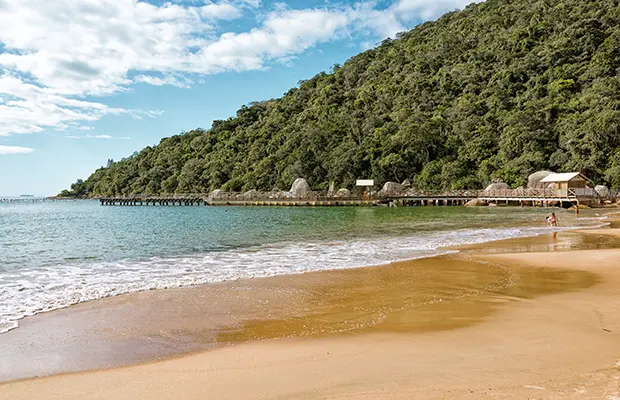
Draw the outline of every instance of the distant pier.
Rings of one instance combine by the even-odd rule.
[[[50,201],[58,200],[57,198],[45,197],[33,197],[27,196],[29,197],[0,197],[0,203],[38,203]]]

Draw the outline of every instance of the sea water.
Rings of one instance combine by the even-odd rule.
[[[31,203],[0,203],[0,333],[16,328],[21,318],[83,302],[131,292],[206,284],[238,279],[377,265],[399,260],[427,257],[448,252],[444,247],[542,234],[554,230],[596,225],[598,220],[575,219],[572,213],[559,211],[560,228],[550,228],[544,223],[550,209],[520,208],[414,207],[410,208],[362,207],[335,207],[321,208],[299,207],[106,207],[93,200]]]

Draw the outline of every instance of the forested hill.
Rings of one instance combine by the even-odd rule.
[[[148,147],[126,159],[95,171],[87,180],[73,185],[73,195],[104,195],[203,192],[215,189],[234,190],[288,188],[296,177],[305,177],[314,189],[324,189],[332,179],[338,187],[352,187],[356,178],[373,178],[378,182],[411,179],[418,188],[478,188],[498,177],[515,187],[523,184],[528,174],[536,170],[581,171],[598,182],[620,188],[620,7],[617,0],[489,0],[422,25],[357,56],[327,73],[321,73],[292,89],[281,98],[243,106],[232,119],[214,122],[210,131],[196,130],[163,139],[158,146]]]

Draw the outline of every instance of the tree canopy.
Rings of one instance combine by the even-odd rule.
[[[529,174],[537,170],[581,171],[596,182],[620,189],[620,8],[618,0],[489,0],[423,24],[354,57],[327,73],[323,72],[289,90],[282,98],[243,105],[231,119],[214,121],[210,130],[199,129],[163,139],[157,146],[145,148],[134,155],[96,170],[87,180],[74,183],[68,195],[89,196],[207,192],[214,189],[235,190],[286,188],[298,177],[304,177],[315,190],[325,189],[332,179],[338,187],[351,187],[357,178],[373,178],[377,182],[411,180],[417,188],[478,188],[498,177],[514,187],[525,184]]]

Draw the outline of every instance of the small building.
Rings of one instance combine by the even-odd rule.
[[[555,197],[590,197],[594,196],[594,190],[587,187],[588,178],[579,172],[571,172],[569,173],[554,173],[547,176],[540,181],[542,183],[548,184],[550,189],[555,189]]]

